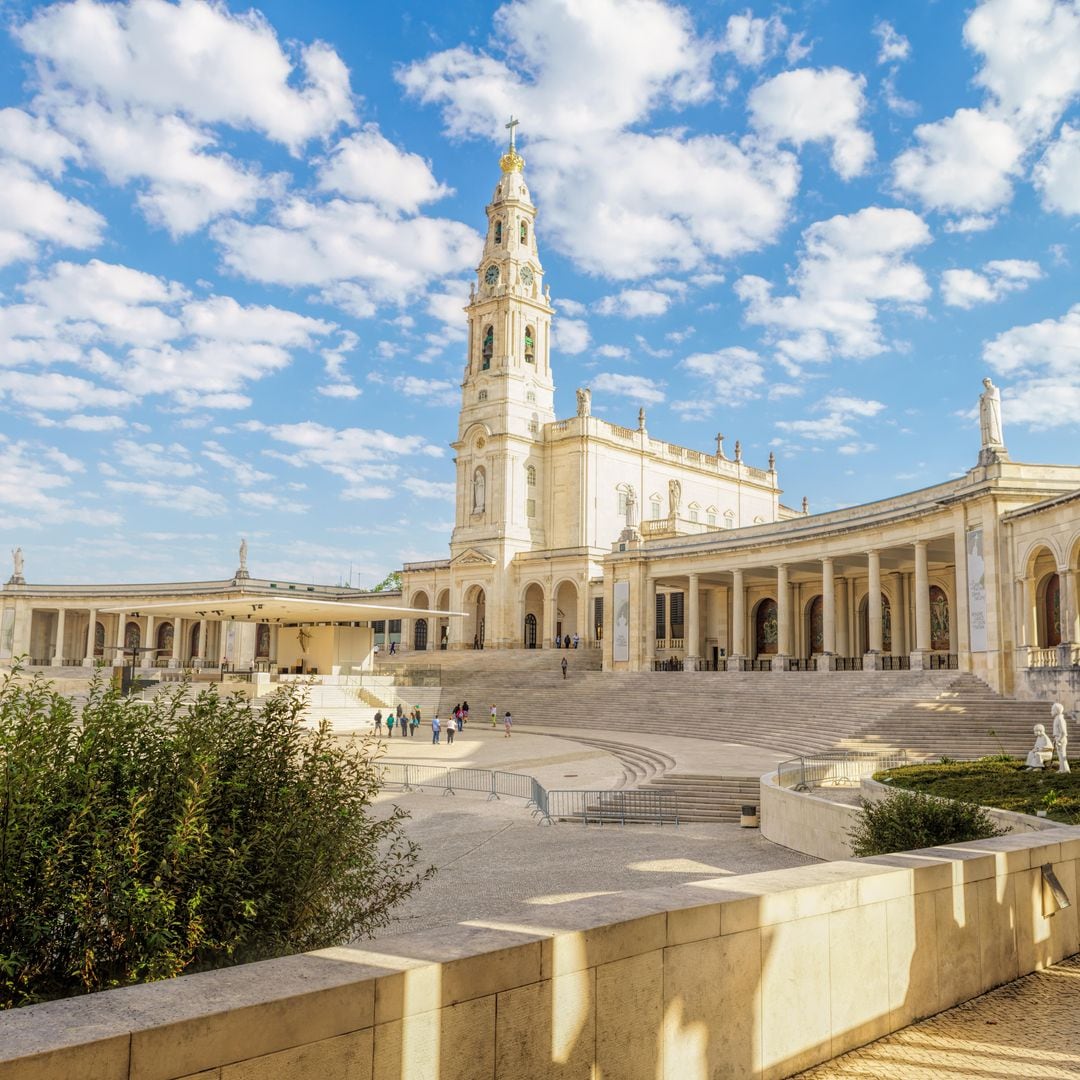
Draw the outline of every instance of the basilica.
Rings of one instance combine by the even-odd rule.
[[[1014,463],[1006,448],[998,389],[986,378],[980,398],[981,440],[964,475],[921,490],[821,515],[783,505],[775,460],[750,465],[736,441],[729,454],[720,435],[708,452],[652,438],[643,410],[630,428],[593,416],[589,388],[578,388],[576,415],[557,419],[550,333],[556,313],[540,259],[534,207],[512,137],[487,212],[487,235],[466,311],[468,334],[457,432],[455,522],[447,558],[404,565],[400,595],[257,579],[248,573],[244,548],[237,573],[228,581],[129,585],[50,586],[27,583],[21,550],[0,596],[0,667],[20,656],[49,667],[114,663],[126,653],[149,667],[258,667],[266,674],[317,670],[306,642],[321,634],[323,673],[370,665],[375,645],[401,642],[409,652],[574,647],[599,650],[607,671],[756,670],[768,677],[804,672],[845,679],[862,670],[951,668],[974,673],[1001,693],[1075,700],[1080,686],[1080,466]],[[357,629],[359,634],[328,636],[330,627]]]

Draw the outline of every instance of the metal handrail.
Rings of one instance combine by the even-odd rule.
[[[913,763],[905,751],[852,751],[827,752],[794,758],[780,763],[777,767],[777,783],[779,787],[805,792],[815,787],[828,786],[857,786],[862,779],[882,770],[904,766]]]
[[[634,789],[580,790],[558,789],[549,791],[533,777],[524,774],[476,768],[420,764],[382,759],[376,763],[381,772],[383,785],[406,791],[441,790],[444,797],[460,791],[486,792],[488,801],[507,797],[523,799],[540,825],[551,825],[560,820],[589,823],[632,823],[679,824],[677,793]]]

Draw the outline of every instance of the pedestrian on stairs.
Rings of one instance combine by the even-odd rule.
[[[561,665],[562,674],[564,681],[567,677],[568,662],[565,656],[562,658]]]
[[[392,737],[395,720],[394,714],[391,712],[386,716],[387,734],[388,739]]]
[[[406,735],[409,733],[406,725],[404,722],[404,711],[402,706],[399,702],[396,708],[396,720],[398,728],[402,735]]]
[[[511,737],[512,717],[510,711],[506,711],[504,715],[504,729],[505,733],[504,737],[507,738]]]
[[[455,731],[455,721],[451,716],[446,723],[446,741],[448,745],[452,745],[454,741]]]
[[[383,715],[381,710],[377,710],[374,717],[374,726],[377,736],[381,737],[383,732],[382,727]]]
[[[464,700],[462,704],[462,715],[463,723],[467,724],[469,717],[469,706],[467,700]]]
[[[415,736],[415,732],[420,723],[419,708],[414,707],[410,715],[410,732],[411,736]]]
[[[497,709],[495,704],[493,703],[490,708],[490,716],[492,729],[495,729],[497,725]]]
[[[431,721],[432,735],[432,744],[439,744],[440,738],[440,720],[436,712]]]

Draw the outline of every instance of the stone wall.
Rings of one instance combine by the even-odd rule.
[[[849,859],[851,854],[847,834],[856,822],[857,808],[853,805],[832,801],[826,798],[781,787],[777,783],[777,773],[771,773],[761,777],[760,814],[760,827],[762,835],[774,843],[824,860]]]
[[[452,1080],[605,1077],[690,1080],[714,1076],[774,1078],[791,1074],[1079,951],[1076,897],[1080,828],[1063,829],[858,861],[839,862],[545,906],[520,905],[499,919],[444,928],[26,1008],[0,1015],[0,1080],[175,1080],[182,1077],[203,1080]],[[1040,866],[1050,864],[1074,905],[1050,915]]]

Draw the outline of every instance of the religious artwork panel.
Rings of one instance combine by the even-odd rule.
[[[96,622],[94,634],[94,656],[99,657],[104,655],[106,633],[104,625],[100,622]]]
[[[823,618],[824,612],[823,599],[820,595],[813,598],[810,604],[808,617],[809,629],[810,655],[824,653],[824,625]]]
[[[263,623],[258,625],[256,629],[256,646],[255,655],[259,658],[268,659],[270,655],[270,641],[271,637],[270,628],[268,624]]]
[[[987,648],[987,603],[985,583],[985,563],[983,555],[983,531],[980,527],[968,530],[966,544],[969,624],[969,647],[972,652],[985,652]]]
[[[931,586],[929,592],[930,619],[931,625],[931,649],[935,651],[948,651],[950,647],[950,615],[948,599],[943,589],[938,586]]]
[[[1061,643],[1062,639],[1060,578],[1055,572],[1048,577],[1045,586],[1043,612],[1044,640],[1042,644],[1046,647],[1055,647]]]
[[[627,581],[619,581],[614,584],[613,596],[614,602],[614,622],[613,659],[617,661],[629,661],[630,583]]]
[[[778,646],[778,617],[777,604],[774,599],[768,598],[760,602],[755,612],[755,650],[758,655],[776,655]]]
[[[882,653],[892,653],[892,639],[891,606],[888,597],[882,594]]]
[[[174,628],[173,623],[169,622],[160,624],[156,633],[156,647],[158,651],[171,653],[174,641]]]
[[[126,649],[130,650],[139,648],[141,644],[141,631],[139,625],[134,622],[127,622],[125,629],[124,644]]]
[[[14,630],[15,612],[14,608],[8,608],[3,611],[2,620],[0,620],[0,659],[7,659],[12,656],[14,641]]]

